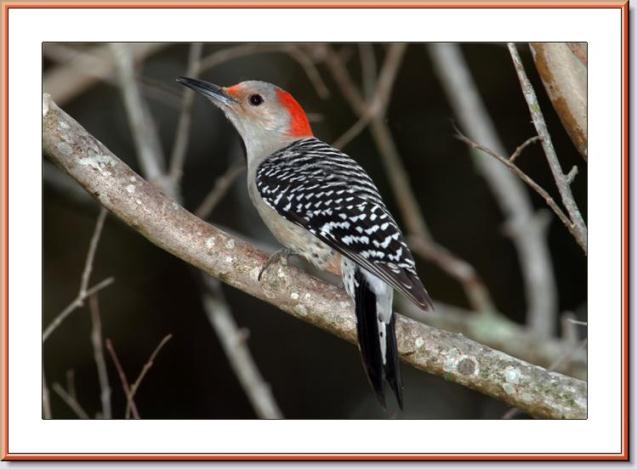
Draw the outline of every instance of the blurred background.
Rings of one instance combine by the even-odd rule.
[[[50,43],[43,44],[43,87],[61,107],[137,172],[142,173],[121,87],[126,78],[126,59],[156,129],[169,168],[186,90],[175,82],[176,76],[197,74],[202,79],[227,86],[249,79],[269,81],[291,92],[308,112],[315,135],[328,142],[338,141],[361,117],[347,97],[348,90],[334,74],[334,63],[342,65],[362,99],[372,102],[378,75],[394,73],[384,112],[374,125],[388,131],[420,209],[413,220],[400,205],[381,146],[370,122],[362,122],[346,136],[343,147],[373,177],[393,214],[409,235],[416,219],[425,221],[432,242],[415,253],[420,276],[437,305],[436,313],[420,314],[398,301],[397,310],[430,324],[460,332],[484,344],[580,378],[586,379],[585,326],[587,289],[586,256],[566,228],[527,185],[519,185],[539,228],[512,226],[501,198],[480,167],[480,160],[502,164],[456,138],[456,128],[493,150],[466,127],[456,101],[472,90],[454,85],[451,65],[461,63],[482,100],[507,156],[536,133],[506,44],[460,44],[444,50],[425,44],[408,44],[385,70],[392,44],[129,44],[125,45]],[[254,418],[258,416],[233,370],[202,303],[202,277],[182,261],[156,247],[114,217],[107,216],[95,255],[91,285],[111,276],[115,282],[98,293],[103,339],[109,339],[130,382],[134,382],[157,345],[170,333],[171,338],[156,355],[134,398],[141,418],[170,419]],[[223,284],[214,291],[219,304],[231,314],[283,417],[299,419],[387,418],[368,385],[356,347]],[[228,185],[206,220],[238,235],[271,252],[279,248],[248,200],[240,138],[221,112],[198,95],[192,99],[191,122],[180,183],[175,195],[187,209],[196,212],[220,178]],[[99,211],[98,203],[45,158],[43,174],[43,323],[46,328],[76,296]],[[92,318],[86,301],[54,330],[43,345],[44,368],[52,418],[77,418],[78,414],[53,388],[62,388],[92,418],[104,416],[91,336]],[[513,415],[505,404],[403,364],[405,408],[402,418],[448,419],[525,418],[523,414]],[[527,44],[517,46],[536,94],[564,172],[576,165],[579,171],[571,185],[576,203],[586,219],[587,166],[549,99]],[[546,254],[539,287],[530,285],[514,237],[515,230],[536,231]],[[540,144],[532,143],[514,162],[561,205],[560,196]],[[104,351],[113,418],[125,417],[126,399],[112,356]],[[476,272],[462,279],[450,272],[456,261]],[[533,302],[543,305],[543,318],[534,320]],[[479,284],[489,298],[471,297]]]

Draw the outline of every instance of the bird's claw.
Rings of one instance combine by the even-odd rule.
[[[293,251],[287,248],[282,248],[277,251],[269,257],[265,264],[261,269],[258,275],[258,280],[260,283],[263,273],[273,264],[279,262],[282,260],[287,260],[290,256],[295,255]]]

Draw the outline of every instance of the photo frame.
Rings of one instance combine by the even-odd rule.
[[[75,3],[54,4],[3,2],[3,258],[2,458],[10,460],[628,460],[628,190],[628,2],[589,4],[541,2],[482,4],[409,2],[402,4],[368,3],[335,4],[329,3],[226,4],[210,2],[182,4]],[[82,152],[96,151],[104,158],[118,158],[48,96],[42,96],[42,47],[44,43],[113,42],[128,43],[192,42],[257,43],[373,42],[384,43],[508,43],[515,64],[515,43],[587,43],[589,162],[586,217],[591,235],[582,235],[563,197],[557,202],[547,194],[565,217],[577,245],[588,253],[587,383],[506,355],[452,333],[401,317],[397,320],[399,346],[404,362],[499,399],[544,420],[258,420],[74,420],[41,418],[43,345],[49,330],[42,317],[42,277],[32,272],[42,270],[43,223],[39,214],[43,212],[40,155],[45,151],[101,204],[156,245],[244,292],[276,305],[289,314],[356,344],[356,325],[346,295],[295,269],[283,271],[278,289],[268,290],[257,282],[265,256],[249,243],[205,223],[166,199],[167,189],[152,185],[124,164],[114,169],[95,168],[104,178],[96,178],[73,160]],[[88,284],[92,263],[87,261],[77,303],[82,305],[100,283]],[[168,334],[147,352],[149,369],[171,339]],[[490,152],[476,140],[460,134],[475,151]],[[383,443],[370,435],[390,435]],[[182,226],[180,232],[165,230],[166,226]],[[120,205],[124,193],[136,195]],[[238,340],[236,327],[226,333]],[[367,126],[365,111],[357,117]],[[560,391],[549,398],[545,395],[554,388]],[[116,22],[117,33],[107,25]],[[74,134],[79,140],[63,139]],[[532,430],[534,439],[524,438]]]

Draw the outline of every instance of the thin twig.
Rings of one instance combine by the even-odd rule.
[[[516,149],[511,155],[508,160],[513,164],[516,160],[528,146],[540,140],[540,136],[535,136],[528,139],[516,148]]]
[[[569,184],[571,184],[574,180],[578,173],[578,167],[575,165],[574,165],[566,176],[566,182]]]
[[[44,370],[42,372],[42,403],[43,419],[52,419],[49,390],[47,385],[46,376]]]
[[[203,295],[203,304],[210,322],[213,326],[227,356],[233,370],[259,418],[270,419],[282,419],[283,415],[272,393],[269,385],[263,378],[246,344],[245,335],[236,323],[229,308],[218,280],[204,275],[203,279],[207,290]]]
[[[310,82],[311,82],[317,93],[323,100],[329,98],[330,94],[329,90],[322,78],[315,64],[305,52],[298,46],[291,44],[284,46],[284,49],[303,69]]]
[[[79,295],[55,317],[43,332],[42,341],[44,343],[55,329],[76,309],[82,307],[86,299],[95,293],[111,285],[114,281],[114,277],[110,277],[103,280],[89,289],[87,289],[85,295]]]
[[[516,47],[514,43],[508,43],[508,48],[514,64],[521,86],[524,97],[526,101],[536,130],[541,139],[542,146],[562,200],[571,221],[572,228],[571,233],[587,255],[587,227],[573,196],[567,175],[564,174],[554,148],[535,92],[527,76]]]
[[[370,100],[374,93],[374,89],[376,88],[376,83],[377,63],[374,51],[374,46],[371,44],[359,44],[358,47],[363,79],[363,91],[366,100]]]
[[[91,273],[92,272],[94,259],[97,247],[102,231],[107,214],[107,210],[102,207],[100,210],[96,224],[89,246],[89,251],[88,251],[85,263],[85,267],[82,274],[80,287],[78,297],[82,297],[85,298]]]
[[[319,72],[312,60],[296,46],[287,44],[274,44],[244,44],[237,46],[230,47],[219,50],[203,58],[201,62],[201,72],[207,71],[228,61],[257,54],[274,53],[284,53],[299,64],[304,71],[320,97],[326,99],[329,95],[329,90],[322,79]]]
[[[568,321],[574,324],[586,327],[588,326],[588,322],[569,318]]]
[[[86,412],[75,398],[68,393],[59,383],[55,382],[52,384],[52,388],[56,393],[69,407],[80,419],[88,419],[90,418]]]
[[[93,353],[97,371],[100,390],[100,398],[102,410],[101,415],[104,419],[112,419],[111,400],[111,391],[103,348],[104,350],[98,295],[97,293],[89,297],[89,307],[91,315],[92,326],[91,335],[91,341],[93,349]]]
[[[45,57],[59,64],[44,72],[43,87],[45,91],[51,94],[58,103],[63,104],[82,94],[97,83],[103,82],[116,84],[117,80],[113,76],[115,66],[112,51],[109,44],[79,49],[60,43],[44,43],[41,51]],[[157,43],[133,43],[129,44],[133,57],[133,62],[139,62],[165,48],[169,43],[155,42]]]
[[[139,419],[140,417],[138,410],[134,402],[130,397],[131,391],[129,383],[125,373],[117,355],[111,342],[108,338],[105,341],[105,345],[110,355],[118,374],[127,402],[127,407],[130,403],[130,409],[134,419]]]
[[[530,195],[520,180],[498,162],[475,153],[472,157],[476,169],[484,178],[504,216],[506,229],[518,255],[527,307],[526,315],[530,327],[537,335],[547,338],[554,335],[556,317],[558,313],[557,288],[550,250],[548,244],[548,225],[544,222],[541,214],[535,211]],[[487,104],[482,98],[466,61],[458,44],[435,43],[427,46],[437,75],[462,129],[472,139],[492,149],[497,153],[503,155],[507,153],[489,112]]]
[[[565,343],[571,347],[575,346],[579,340],[579,336],[576,324],[573,323],[575,316],[573,312],[568,311],[562,314],[561,321],[562,339]]]
[[[244,171],[245,167],[244,163],[235,163],[228,168],[224,174],[217,178],[214,185],[194,213],[199,217],[203,219],[207,219],[240,174]]]
[[[70,369],[66,371],[66,388],[70,396],[77,400],[77,396],[75,382],[75,374],[73,369]]]
[[[160,342],[151,354],[138,376],[130,388],[130,392],[127,396],[127,404],[125,414],[125,418],[129,418],[132,409],[134,405],[134,397],[148,371],[151,369],[158,354],[165,344],[172,338],[172,334],[167,334]]]
[[[184,88],[182,99],[182,104],[170,161],[170,165],[169,176],[176,187],[180,185],[189,139],[192,116],[192,110],[194,99],[194,92],[188,88]],[[187,70],[187,76],[194,78],[199,76],[203,46],[201,43],[192,43],[190,47]]]
[[[365,74],[369,73],[374,75],[368,76],[364,76],[364,81],[369,87],[372,82],[375,87],[365,107],[364,113],[359,118],[345,133],[335,140],[333,145],[338,148],[342,148],[353,139],[373,120],[377,119],[385,114],[387,107],[399,69],[402,57],[405,49],[405,45],[399,45],[389,49],[379,76],[376,78],[374,68],[369,64],[364,69]]]
[[[138,157],[146,177],[152,182],[161,182],[164,167],[163,154],[158,133],[146,104],[141,95],[135,75],[133,59],[128,44],[120,43],[110,43],[112,49],[123,99]]]
[[[507,158],[502,156],[487,148],[475,142],[458,132],[457,138],[467,144],[472,148],[480,151],[498,160],[511,170],[523,181],[544,199],[547,204],[567,228],[579,243],[579,239],[575,232],[575,227],[568,217],[560,208],[552,197],[540,186]],[[579,245],[586,253],[586,245]]]

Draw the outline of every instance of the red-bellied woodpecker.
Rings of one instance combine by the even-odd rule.
[[[398,226],[385,205],[374,183],[364,170],[350,157],[313,136],[307,117],[299,103],[287,92],[271,84],[258,81],[246,81],[230,87],[222,87],[203,81],[180,76],[178,82],[202,94],[223,111],[242,137],[247,153],[247,178],[249,195],[263,220],[275,236],[287,248],[273,256],[264,268],[284,253],[300,255],[320,269],[340,272],[346,292],[354,299],[359,346],[367,375],[378,398],[385,405],[384,382],[390,384],[402,409],[402,387],[392,305],[395,288],[423,309],[432,307],[431,300],[418,277],[412,256]]]

